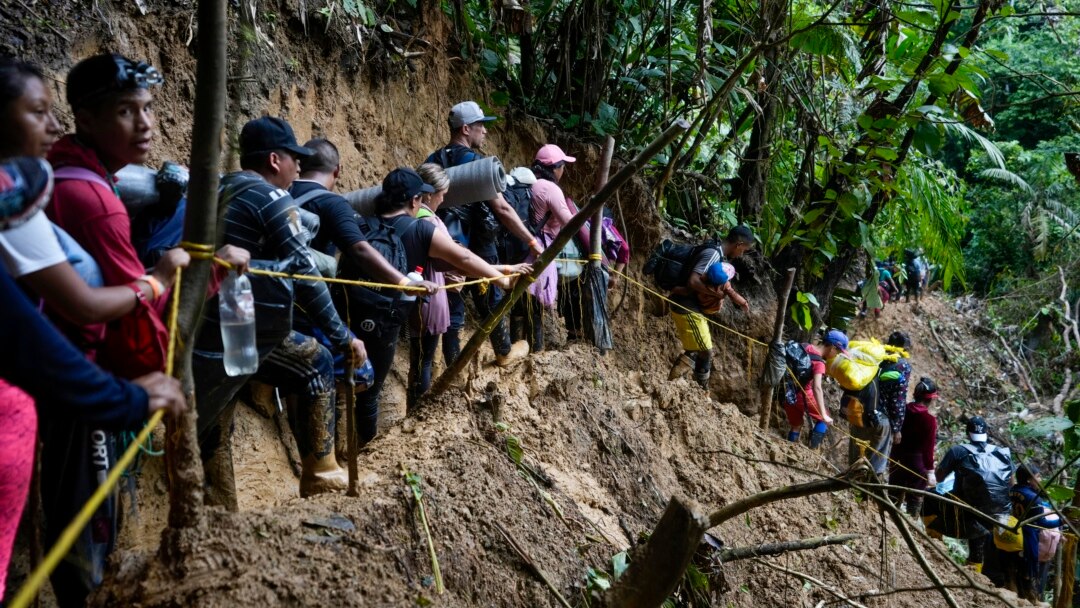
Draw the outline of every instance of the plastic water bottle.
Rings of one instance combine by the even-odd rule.
[[[421,281],[423,280],[423,267],[417,266],[414,270],[406,275],[410,282]],[[401,300],[406,301],[414,301],[416,298],[415,292],[403,291],[402,294]]]
[[[224,353],[223,360],[226,374],[230,376],[250,375],[256,372],[258,367],[258,354],[256,343],[254,299],[249,279],[243,275],[239,275],[234,271],[230,271],[219,290],[219,313]]]

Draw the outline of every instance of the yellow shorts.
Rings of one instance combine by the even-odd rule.
[[[698,313],[678,313],[674,311],[670,313],[674,321],[677,333],[685,351],[711,351],[712,347],[711,332],[705,317]]]

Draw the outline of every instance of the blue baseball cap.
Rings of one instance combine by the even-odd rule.
[[[843,350],[847,350],[849,343],[849,339],[841,330],[831,329],[826,334],[823,340],[823,344],[834,346]]]

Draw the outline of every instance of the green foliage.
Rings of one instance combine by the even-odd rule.
[[[796,301],[791,305],[790,310],[792,319],[804,330],[809,331],[813,329],[814,322],[813,317],[813,310],[819,308],[818,302],[815,296],[811,293],[807,293],[799,291],[796,295]]]

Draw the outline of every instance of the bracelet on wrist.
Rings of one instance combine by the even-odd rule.
[[[150,286],[152,293],[152,299],[156,300],[164,293],[165,289],[164,285],[154,276],[148,274],[140,277],[138,279],[145,282]]]

